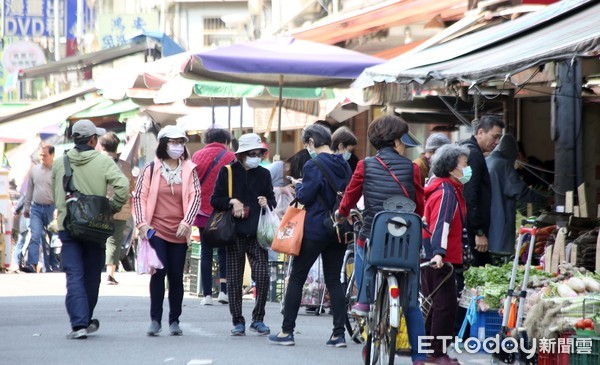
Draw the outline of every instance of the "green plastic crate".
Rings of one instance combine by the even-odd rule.
[[[578,336],[573,336],[574,341],[575,349],[574,353],[570,354],[570,360],[569,365],[596,365],[600,364],[600,337]],[[591,342],[591,353],[581,353],[582,349],[580,341],[588,341],[589,339]]]

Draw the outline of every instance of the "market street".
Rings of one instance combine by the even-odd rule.
[[[361,364],[361,346],[351,343],[344,349],[324,347],[331,332],[331,316],[327,314],[317,316],[304,314],[304,308],[300,309],[295,337],[296,345],[291,347],[282,347],[269,344],[266,339],[248,331],[246,337],[230,337],[229,333],[231,325],[228,307],[224,305],[201,306],[198,298],[186,294],[181,324],[184,335],[180,337],[172,337],[164,330],[158,338],[150,338],[145,335],[149,322],[148,276],[140,276],[134,273],[118,273],[119,285],[109,286],[103,283],[95,316],[101,323],[100,330],[85,340],[68,340],[64,337],[69,330],[68,319],[64,305],[65,283],[64,274],[0,274],[0,355],[2,364],[38,364],[51,365],[104,363],[116,365],[125,364],[275,364],[279,365],[310,364]],[[274,333],[281,326],[280,304],[268,302],[265,321]],[[489,364],[489,355],[459,355],[463,364]],[[252,301],[244,301],[244,314],[248,322],[253,305]],[[408,357],[397,357],[396,364],[412,364]],[[165,299],[164,327],[169,304]]]

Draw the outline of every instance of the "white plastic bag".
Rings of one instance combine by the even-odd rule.
[[[283,187],[275,187],[274,192],[277,203],[277,205],[274,211],[279,218],[282,219],[287,209],[292,201],[293,201],[294,197],[289,186]]]
[[[140,245],[138,249],[137,260],[137,274],[149,274],[151,275],[155,273],[157,269],[165,268],[158,257],[156,252],[149,243],[149,241],[145,238],[140,239]]]
[[[275,212],[269,207],[263,208],[264,214],[260,214],[259,219],[257,230],[257,240],[260,246],[266,250],[270,249],[274,238],[278,229],[280,222],[280,220]]]

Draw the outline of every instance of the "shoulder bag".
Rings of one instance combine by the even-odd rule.
[[[209,243],[214,247],[224,247],[233,245],[237,240],[237,232],[236,232],[232,209],[221,211],[214,209],[208,220],[202,236],[201,240]],[[232,170],[231,165],[225,165],[228,173],[228,194],[229,198],[232,198]]]
[[[108,200],[105,196],[89,195],[83,194],[74,188],[72,179],[73,173],[68,155],[64,154],[64,162],[65,174],[63,178],[63,187],[66,193],[66,203],[67,213],[63,225],[73,239],[79,242],[92,245],[104,246],[107,238],[113,235],[115,230],[113,216],[113,212]]]

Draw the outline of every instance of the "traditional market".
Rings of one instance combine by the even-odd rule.
[[[593,0],[262,0],[235,1],[151,0],[15,0],[2,2],[0,36],[0,276],[64,275],[68,339],[86,339],[101,327],[93,309],[102,305],[104,285],[119,286],[129,272],[147,276],[148,326],[137,330],[148,337],[194,335],[185,315],[190,297],[202,307],[223,305],[221,318],[232,329],[214,336],[264,335],[265,353],[275,345],[300,347],[310,328],[297,319],[300,313],[334,326],[325,347],[361,349],[354,364],[456,364],[600,365],[600,114],[600,2]],[[264,313],[270,303],[279,303],[281,326]],[[168,320],[163,321],[163,297],[168,296]],[[254,307],[250,318],[242,316],[248,302]],[[14,361],[32,360],[20,353]]]

